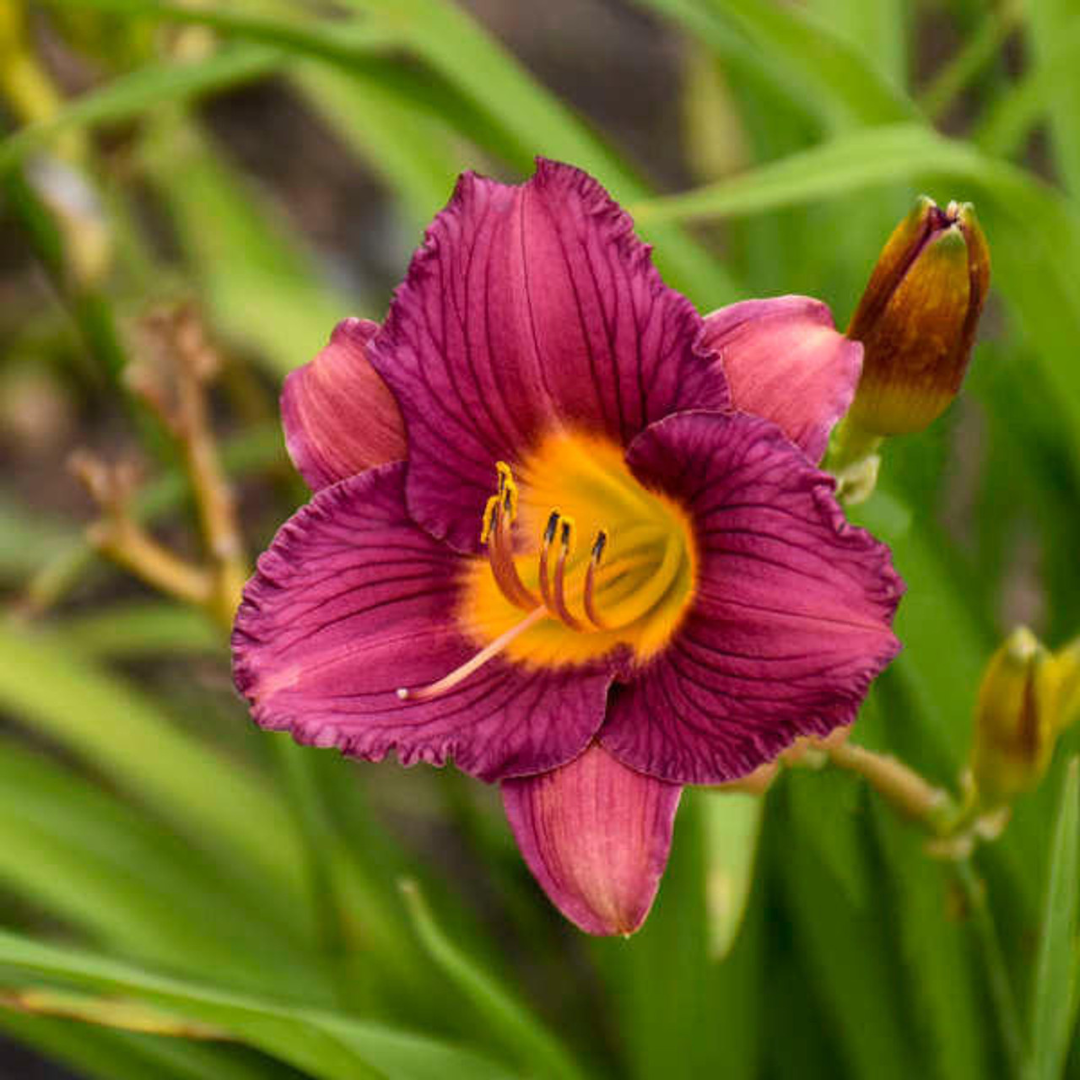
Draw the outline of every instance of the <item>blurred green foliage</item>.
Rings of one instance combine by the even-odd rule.
[[[882,484],[857,517],[890,543],[909,590],[897,623],[906,650],[871,692],[856,737],[952,787],[968,755],[972,706],[984,663],[1013,621],[1028,621],[1055,648],[1080,630],[1080,10],[1070,1],[640,0],[621,17],[649,20],[678,45],[682,155],[676,162],[633,161],[453,0],[209,0],[195,5],[159,0],[10,0],[0,17],[0,224],[6,244],[35,256],[50,289],[5,252],[0,300],[0,437],[13,462],[0,481],[0,581],[10,600],[0,630],[0,1000],[0,1028],[89,1078],[233,1078],[823,1077],[1080,1078],[1076,1040],[1079,793],[1071,730],[1041,788],[1018,802],[1004,836],[976,852],[972,877],[926,855],[921,838],[850,775],[789,771],[762,802],[688,791],[656,910],[632,941],[586,941],[549,909],[518,857],[491,794],[454,776],[357,765],[256,732],[229,691],[225,642],[204,616],[148,596],[98,559],[81,537],[86,510],[61,479],[63,453],[81,442],[142,444],[156,478],[139,494],[138,513],[158,527],[182,533],[191,497],[173,454],[121,388],[130,321],[157,304],[195,296],[228,361],[218,403],[227,465],[241,488],[249,543],[257,550],[304,495],[284,462],[273,401],[283,373],[310,358],[342,315],[378,316],[420,233],[466,166],[520,178],[538,153],[589,169],[634,213],[667,280],[708,311],[740,296],[806,292],[829,300],[841,324],[853,308],[882,241],[916,192],[976,201],[994,256],[994,292],[964,396],[931,431],[887,444]],[[222,138],[222,109],[267,86],[322,129],[351,177],[379,273],[341,274],[300,213]],[[275,113],[264,104],[248,137],[276,153]],[[1013,994],[1014,1039],[999,1019],[1001,979]],[[682,190],[658,193],[645,174],[683,177]],[[988,967],[986,928],[995,923],[1001,956]],[[180,1038],[191,1023],[209,1025],[211,1039]],[[603,57],[578,78],[604,80]]]

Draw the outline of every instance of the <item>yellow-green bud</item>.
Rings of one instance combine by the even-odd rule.
[[[1056,727],[1061,730],[1080,720],[1080,637],[1054,655],[1053,659],[1057,682]]]
[[[870,435],[887,436],[923,430],[947,408],[962,384],[990,280],[989,250],[971,204],[950,203],[944,211],[924,195],[887,241],[846,334],[864,345],[864,366],[849,421]]]
[[[1050,653],[1027,628],[1020,627],[1013,632],[990,660],[981,683],[975,714],[974,738],[971,759],[971,774],[981,803],[988,807],[1004,804],[1036,785],[1044,773],[1052,755],[1056,738],[1055,708],[1058,685],[1057,671]]]

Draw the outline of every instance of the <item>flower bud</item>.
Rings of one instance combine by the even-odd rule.
[[[1058,731],[1063,730],[1080,720],[1080,637],[1055,655],[1054,662],[1058,689],[1055,721]]]
[[[989,662],[980,688],[975,715],[974,740],[971,757],[971,773],[981,803],[986,806],[1001,805],[1035,786],[1044,774],[1054,748],[1056,738],[1055,705],[1057,694],[1057,673],[1050,653],[1027,628],[1021,627],[1013,631]]]
[[[951,203],[944,211],[924,195],[887,241],[846,334],[864,345],[864,365],[856,396],[849,418],[868,434],[883,436],[920,431],[940,415],[956,395],[962,383],[989,284],[990,266],[988,247],[971,205]]]

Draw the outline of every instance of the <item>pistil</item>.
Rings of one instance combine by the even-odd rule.
[[[459,667],[435,682],[421,688],[400,688],[396,690],[397,697],[403,701],[420,702],[430,700],[452,689],[489,661],[505,650],[515,639],[550,614],[545,607],[541,606],[533,610],[523,619],[501,635]]]

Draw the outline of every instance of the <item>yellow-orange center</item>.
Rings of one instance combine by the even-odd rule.
[[[697,569],[692,526],[684,510],[669,498],[645,488],[628,470],[621,447],[595,436],[561,432],[548,437],[512,470],[498,462],[493,480],[498,483],[481,524],[488,557],[469,567],[458,618],[480,649],[493,655],[493,649],[525,665],[549,667],[583,663],[601,657],[619,646],[629,646],[636,661],[646,661],[668,642],[692,599]]]

